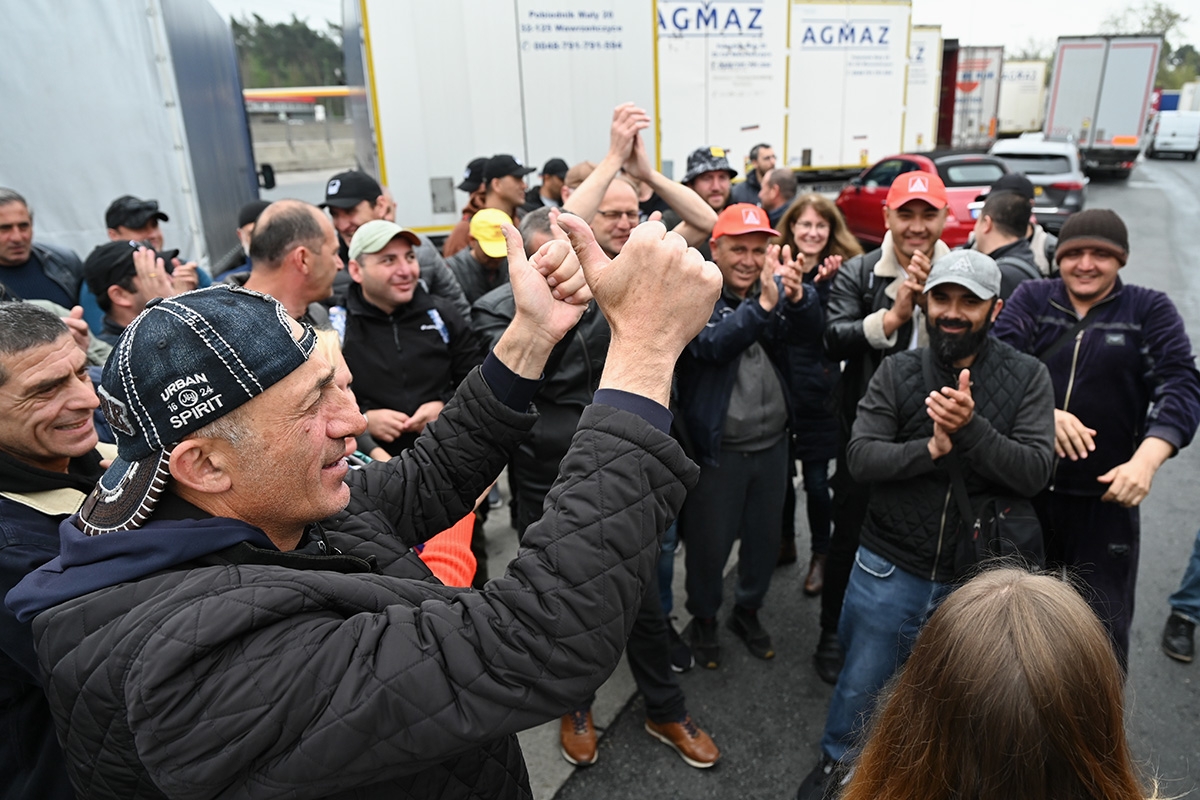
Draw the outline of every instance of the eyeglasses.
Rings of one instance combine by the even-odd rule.
[[[816,223],[809,221],[798,221],[793,225],[793,229],[797,227],[806,232],[814,230],[828,232],[830,229],[830,225],[826,222],[823,221]]]
[[[597,210],[596,214],[609,221],[616,221],[624,218],[636,225],[640,220],[640,211],[601,210]]]
[[[980,217],[982,209],[984,205],[984,201],[973,201],[967,206],[971,219],[976,220]]]

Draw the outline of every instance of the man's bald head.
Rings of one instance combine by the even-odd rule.
[[[253,269],[277,269],[290,252],[300,246],[319,251],[328,234],[325,228],[329,224],[325,215],[315,206],[299,200],[278,200],[267,207],[258,218],[251,236],[250,257]]]

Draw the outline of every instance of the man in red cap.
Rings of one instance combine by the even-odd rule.
[[[925,330],[921,320],[920,290],[933,262],[950,251],[940,238],[945,223],[947,199],[944,184],[936,174],[915,170],[899,175],[891,185],[883,212],[888,229],[880,248],[844,262],[832,283],[826,309],[825,348],[831,359],[846,362],[835,395],[839,400],[836,409],[839,421],[839,445],[836,471],[830,482],[833,490],[832,537],[825,568],[825,584],[822,591],[821,633],[814,659],[818,675],[828,683],[836,683],[844,657],[837,633],[844,592],[850,575],[869,496],[868,486],[852,481],[846,461],[846,447],[856,415],[856,407],[877,367],[887,355],[925,345]]]
[[[726,622],[757,658],[770,659],[774,654],[771,638],[757,617],[768,590],[779,547],[780,520],[788,470],[786,381],[779,374],[788,337],[822,326],[821,305],[811,285],[805,286],[794,260],[781,261],[778,246],[768,244],[770,237],[780,235],[769,225],[766,211],[750,204],[733,204],[720,213],[710,239],[715,262],[721,271],[724,287],[706,327],[685,349],[677,370],[680,414],[701,470],[700,482],[689,494],[680,518],[680,531],[686,540],[687,608],[693,616],[692,643],[697,662],[710,670],[719,667],[720,655],[716,617],[722,601],[723,571],[735,539],[741,537],[734,609]]]

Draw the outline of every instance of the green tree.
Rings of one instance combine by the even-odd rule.
[[[289,22],[269,23],[255,13],[251,18],[232,18],[231,23],[244,85],[248,88],[261,88],[344,84],[340,28],[327,22],[325,31],[314,30],[293,14]]]
[[[1184,83],[1195,78],[1195,66],[1191,61],[1178,65],[1172,62],[1176,51],[1171,44],[1182,23],[1188,22],[1190,18],[1177,11],[1167,3],[1156,0],[1144,0],[1140,5],[1128,7],[1121,12],[1111,15],[1101,25],[1102,32],[1128,34],[1149,33],[1163,35],[1163,49],[1160,60],[1155,84],[1164,89],[1177,89]],[[1178,42],[1180,49],[1189,48],[1189,53],[1195,53],[1188,43]]]

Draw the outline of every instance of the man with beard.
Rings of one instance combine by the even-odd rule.
[[[877,695],[907,656],[918,631],[963,570],[958,541],[971,533],[971,520],[963,520],[951,489],[953,471],[960,473],[972,509],[978,510],[987,498],[1003,497],[1012,512],[1034,516],[1030,500],[1050,478],[1054,452],[1054,395],[1049,373],[1040,362],[987,335],[1002,306],[1000,270],[992,259],[973,251],[958,251],[936,260],[925,282],[929,347],[902,352],[885,359],[873,376],[859,405],[846,456],[854,480],[871,485],[870,500],[837,631],[846,649],[846,660],[835,688],[822,737],[820,760],[803,782],[796,798],[804,800],[835,796],[846,778]],[[921,292],[911,277],[909,291]]]

